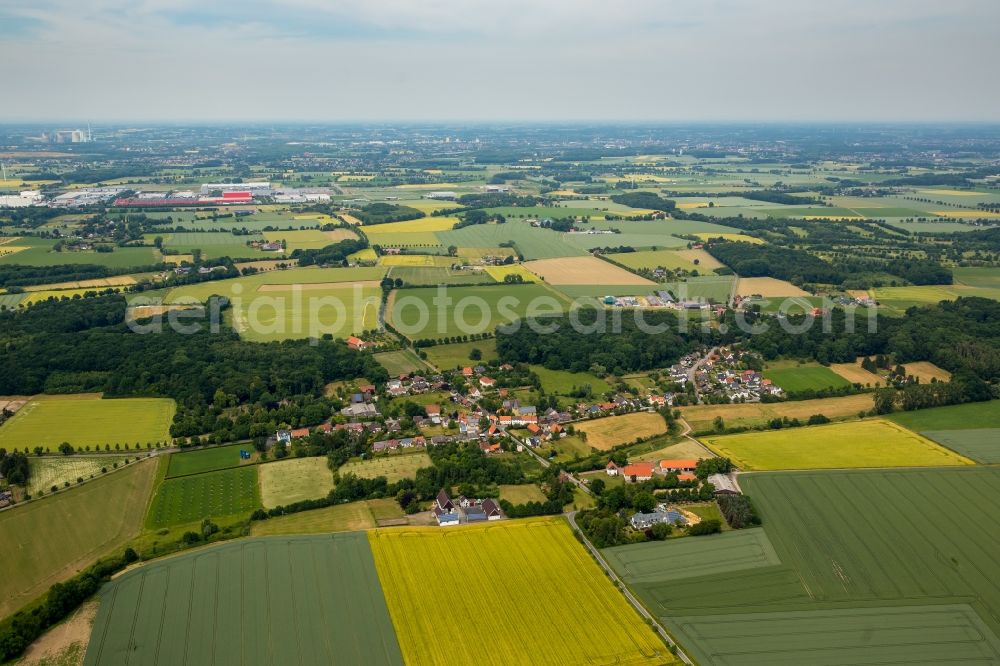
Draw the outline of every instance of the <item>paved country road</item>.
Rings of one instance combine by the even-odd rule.
[[[617,586],[621,592],[641,616],[652,624],[654,628],[664,641],[676,650],[676,655],[684,664],[692,664],[690,659],[666,631],[655,617],[650,614],[635,597],[606,561],[601,554],[592,544],[576,523],[576,510],[564,514],[572,529],[580,534],[583,543],[606,573]]]

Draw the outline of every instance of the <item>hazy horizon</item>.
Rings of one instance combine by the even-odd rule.
[[[992,0],[958,0],[945,4],[923,0],[834,0],[819,6],[788,0],[634,0],[626,10],[594,0],[513,1],[503,5],[482,0],[391,1],[371,4],[310,0],[197,3],[190,0],[101,0],[83,5],[62,0],[8,0],[0,10],[0,34],[6,47],[5,103],[0,110],[0,123],[57,122],[72,118],[111,123],[289,122],[294,123],[725,123],[991,123],[1000,121],[1000,93],[984,74],[1000,57],[994,26],[1000,24],[1000,4]]]

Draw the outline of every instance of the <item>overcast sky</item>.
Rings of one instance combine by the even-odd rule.
[[[713,120],[1000,120],[1000,89],[994,78],[1000,55],[1000,0],[361,0],[0,0],[0,43],[3,55],[0,120],[292,120],[606,120],[682,121]]]

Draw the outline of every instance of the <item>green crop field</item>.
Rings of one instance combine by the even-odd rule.
[[[147,528],[154,529],[199,521],[205,518],[229,516],[243,514],[247,515],[260,505],[256,466],[246,466],[169,479],[165,479],[157,488],[146,519]]]
[[[169,428],[176,410],[174,400],[157,398],[104,399],[88,394],[69,396],[41,396],[28,402],[16,414],[0,427],[0,447],[33,450],[37,445],[54,452],[63,441],[78,447],[104,448],[108,444],[113,451],[117,445],[146,448],[147,444],[155,444],[170,441]]]
[[[564,241],[564,234],[550,230],[533,227],[524,221],[510,221],[505,224],[473,225],[456,230],[437,232],[437,237],[444,248],[453,245],[459,247],[498,247],[502,243],[513,242],[526,260],[586,255],[586,251]]]
[[[498,326],[512,322],[527,315],[540,315],[561,312],[567,304],[546,286],[534,284],[507,285],[448,288],[444,297],[451,299],[451,305],[435,305],[434,300],[440,296],[437,288],[422,288],[398,290],[393,293],[389,315],[394,327],[411,339],[438,338],[491,332]]]
[[[885,418],[918,432],[968,429],[1000,428],[1000,400],[980,402],[920,410],[894,413]]]
[[[729,539],[747,539],[745,532],[610,549],[611,562],[621,568],[621,559],[635,571],[621,570],[627,583],[700,664],[779,664],[996,663],[1000,658],[1000,577],[995,558],[996,536],[989,530],[968,528],[972,525],[993,525],[1000,519],[1000,504],[982,501],[1000,481],[1000,470],[984,468],[926,470],[881,470],[741,475],[740,482],[761,515],[776,561],[755,557],[747,542],[730,559],[721,547]],[[682,548],[676,561],[666,553]],[[695,565],[688,576],[684,568],[689,561]],[[704,560],[695,553],[704,550]]]
[[[958,267],[952,269],[955,281],[968,286],[984,288],[1000,288],[1000,267]]]
[[[258,538],[225,544],[152,563],[131,571],[107,584],[100,593],[101,601],[84,664],[94,666],[133,663],[198,663],[239,666],[261,664],[404,664],[366,537],[363,533],[274,538]]]
[[[95,264],[115,268],[147,267],[160,263],[160,254],[153,247],[114,247],[112,252],[98,252],[94,251],[78,252],[56,252],[52,249],[58,240],[32,237],[22,237],[16,242],[16,246],[28,248],[14,253],[0,255],[0,265],[14,264],[36,266],[53,266],[65,264]]]
[[[468,366],[487,362],[497,358],[495,338],[470,342],[448,344],[429,347],[421,349],[426,353],[428,362],[442,370]],[[479,349],[483,358],[479,361],[470,360],[469,355],[473,349]]]
[[[671,250],[650,250],[607,255],[610,259],[619,264],[635,270],[644,269],[652,270],[659,267],[675,270],[684,270],[688,271],[699,270],[699,267],[679,252]]]
[[[170,454],[168,469],[166,477],[170,478],[236,467],[241,464],[240,449],[252,450],[253,446],[236,444],[225,446]]]
[[[130,464],[124,468],[76,488],[67,489],[22,506],[0,512],[0,543],[4,543],[4,555],[0,559],[0,616],[5,616],[42,594],[54,583],[70,578],[99,557],[120,549],[141,531],[144,510],[153,489],[157,464],[147,460]]]
[[[150,233],[144,236],[146,242],[151,244],[156,237],[161,237],[164,247],[182,254],[189,254],[195,249],[200,249],[204,258],[211,259],[227,256],[231,258],[248,258],[263,259],[276,253],[267,253],[250,246],[249,242],[264,240],[262,235],[236,235],[223,231],[208,231],[206,232],[178,232],[163,234]]]
[[[971,465],[971,461],[889,421],[875,419],[829,425],[706,437],[702,438],[717,455],[730,458],[742,470],[815,469]]]
[[[293,458],[271,462],[258,466],[262,503],[265,508],[287,505],[298,501],[323,498],[333,489],[333,475],[327,464],[327,457],[306,457],[304,458]]]
[[[803,365],[780,365],[776,367],[768,366],[762,375],[768,379],[788,393],[797,393],[808,390],[818,391],[829,388],[839,388],[849,386],[850,382],[826,367],[816,364],[807,364]]]
[[[378,353],[374,355],[377,362],[385,368],[391,376],[395,376],[420,372],[424,372],[428,370],[427,366],[409,349],[394,351]]]
[[[1000,464],[1000,428],[986,428],[984,429],[970,429],[939,431],[922,431],[922,435],[977,462],[985,464]]]
[[[428,286],[435,286],[441,284],[451,285],[492,284],[497,282],[486,271],[454,270],[445,267],[423,266],[392,266],[389,271],[388,277],[394,279],[401,279],[405,285]]]
[[[732,276],[702,276],[689,278],[680,282],[665,283],[656,290],[667,290],[680,300],[704,299],[716,303],[728,303],[736,279]]]
[[[755,528],[733,531],[720,535],[702,539],[686,538],[616,547],[603,550],[603,554],[614,570],[631,584],[636,583],[675,580],[778,565],[780,563],[764,529]]]

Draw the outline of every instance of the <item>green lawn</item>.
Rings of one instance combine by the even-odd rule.
[[[122,575],[101,589],[101,602],[84,666],[100,666],[124,663],[126,656],[131,663],[209,663],[223,665],[287,663],[304,664],[377,664],[402,666],[403,662],[366,535],[362,533],[241,540],[153,562]]]
[[[70,396],[41,396],[28,402],[16,414],[0,427],[0,448],[33,450],[37,445],[54,452],[62,442],[68,442],[76,447],[89,447],[95,451],[109,445],[111,450],[117,450],[115,446],[147,449],[146,444],[156,444],[170,441],[169,428],[176,410],[174,400],[161,398],[141,398],[101,399],[93,395],[82,394]]]
[[[497,358],[495,339],[491,338],[477,341],[439,345],[423,348],[422,351],[426,353],[428,362],[442,370],[475,365],[481,363],[485,364],[489,361]],[[482,355],[481,361],[470,360],[469,355],[473,349],[479,349]]]
[[[315,457],[293,458],[266,463],[258,466],[262,503],[265,508],[284,506],[299,501],[324,498],[333,488],[333,474],[329,467],[325,456]]]
[[[818,391],[830,388],[839,388],[849,386],[850,382],[826,367],[815,364],[807,364],[799,365],[782,363],[768,366],[762,375],[768,379],[788,393],[797,393],[808,390]]]
[[[374,357],[378,363],[384,367],[389,372],[390,376],[395,376],[407,374],[424,372],[428,370],[427,366],[409,349],[395,351],[385,352],[375,354]]]
[[[194,522],[207,518],[230,516],[238,514],[248,514],[261,505],[256,466],[246,466],[169,479],[165,479],[157,489],[146,520],[147,527],[153,529]]]
[[[612,389],[606,380],[589,373],[576,373],[560,370],[550,370],[538,365],[532,365],[530,369],[537,374],[546,393],[568,396],[575,390],[590,386],[592,397],[598,398]]]
[[[177,477],[236,467],[241,464],[240,449],[252,451],[252,446],[248,444],[235,444],[231,445],[170,454],[167,478]]]

